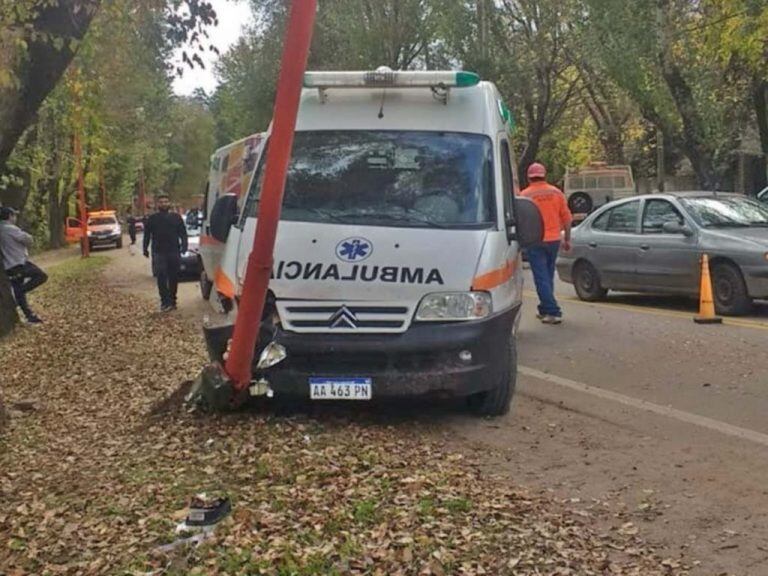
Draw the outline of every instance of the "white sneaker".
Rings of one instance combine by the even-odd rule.
[[[560,317],[550,315],[546,315],[540,320],[545,324],[558,325],[562,323],[562,318]]]

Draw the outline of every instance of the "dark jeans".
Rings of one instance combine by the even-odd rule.
[[[161,305],[165,306],[176,305],[177,297],[178,279],[180,268],[180,262],[181,258],[179,253],[153,253],[152,258],[153,271],[157,280],[158,289],[161,301]]]
[[[558,317],[562,317],[562,312],[554,296],[554,287],[555,265],[560,244],[559,240],[554,242],[547,242],[527,249],[527,256],[534,279],[540,303],[538,307],[539,314]]]
[[[26,295],[46,282],[49,279],[46,273],[30,261],[7,270],[6,272],[12,285],[15,300],[17,304],[27,318],[35,316],[28,303]]]

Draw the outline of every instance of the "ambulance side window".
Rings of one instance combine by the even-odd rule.
[[[511,158],[509,144],[507,140],[501,140],[501,159],[502,181],[503,206],[504,212],[504,219],[507,226],[514,224],[515,221],[513,204],[514,193],[513,176],[510,158]]]
[[[208,206],[210,190],[210,182],[206,181],[205,189],[204,194],[202,206],[202,218],[207,220],[208,212]]]
[[[251,185],[246,198],[244,207],[241,212],[241,217],[238,225],[241,229],[244,227],[246,219],[256,217],[258,212],[259,199],[265,171],[264,167],[266,159],[266,147],[260,161],[258,168],[251,181]]]

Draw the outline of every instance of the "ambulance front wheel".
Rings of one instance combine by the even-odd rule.
[[[516,338],[510,333],[505,355],[496,386],[491,390],[473,395],[469,399],[470,406],[477,415],[484,416],[502,416],[508,413],[516,385],[517,371]]]

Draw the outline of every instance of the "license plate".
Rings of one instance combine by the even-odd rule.
[[[310,398],[314,400],[370,400],[372,396],[372,380],[369,378],[310,378],[309,382],[310,386]]]

